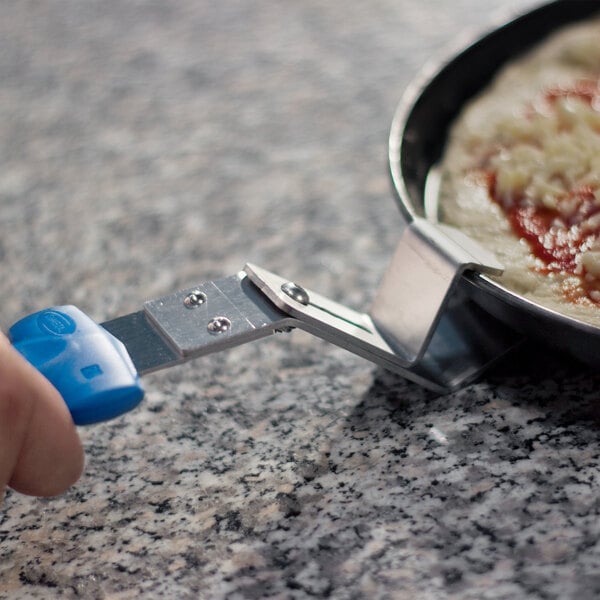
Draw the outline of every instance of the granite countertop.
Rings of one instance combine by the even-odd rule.
[[[81,429],[88,459],[83,479],[60,498],[36,499],[8,493],[0,512],[0,598],[228,598],[461,598],[597,598],[600,594],[598,392],[600,378],[530,344],[475,385],[442,397],[304,333],[294,331],[146,377],[147,400],[136,410],[114,421]],[[138,309],[142,301],[207,279],[234,274],[249,260],[358,309],[367,307],[398,239],[401,219],[392,199],[386,169],[386,138],[395,105],[418,68],[463,30],[490,22],[492,12],[533,3],[489,0],[258,1],[254,2],[23,0],[3,3],[0,24],[0,255],[2,259],[0,325],[4,329],[23,314],[48,306],[72,302],[100,321]]]

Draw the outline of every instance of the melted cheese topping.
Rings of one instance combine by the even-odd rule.
[[[442,163],[440,202],[442,220],[459,227],[474,239],[494,252],[505,266],[505,272],[499,281],[507,287],[548,307],[600,326],[600,41],[600,23],[599,19],[585,24],[567,28],[554,35],[532,52],[504,68],[489,88],[467,106],[453,127]]]

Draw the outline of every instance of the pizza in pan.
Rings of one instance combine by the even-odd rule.
[[[440,214],[443,221],[458,227],[494,253],[506,268],[499,282],[506,287],[549,308],[600,326],[600,18],[560,30],[527,54],[503,68],[488,87],[467,105],[452,127],[441,165]]]

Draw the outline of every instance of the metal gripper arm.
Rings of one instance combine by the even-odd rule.
[[[390,265],[378,290],[370,313],[359,313],[254,265],[249,264],[237,275],[204,284],[146,303],[142,315],[167,343],[165,353],[172,352],[171,359],[161,358],[160,363],[137,366],[143,372],[184,361],[297,327],[342,347],[420,384],[438,391],[445,391],[459,386],[475,376],[492,361],[515,345],[517,338],[484,314],[475,314],[473,304],[455,294],[458,280],[466,268],[495,273],[502,271],[494,258],[455,229],[417,219],[406,228]],[[118,320],[102,324],[110,331],[118,331]]]

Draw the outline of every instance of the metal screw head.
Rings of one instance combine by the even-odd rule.
[[[294,300],[298,302],[303,305],[308,305],[310,300],[309,296],[305,289],[298,285],[293,282],[287,282],[281,285],[281,289],[284,293]]]
[[[207,325],[207,329],[210,333],[215,335],[223,333],[229,330],[231,326],[231,321],[227,317],[221,316],[216,316],[211,319]]]
[[[199,290],[195,290],[189,293],[188,293],[183,302],[185,307],[190,309],[195,308],[202,305],[207,301],[207,297],[205,293]]]

